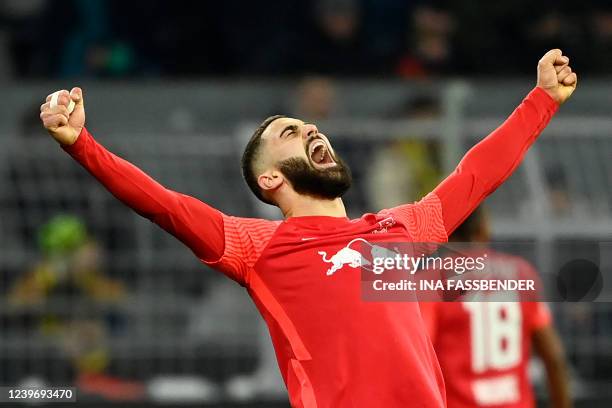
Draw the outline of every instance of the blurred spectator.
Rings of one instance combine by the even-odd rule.
[[[397,73],[403,77],[412,78],[438,74],[444,74],[452,71],[452,50],[451,37],[455,28],[455,20],[447,9],[425,5],[415,9],[411,16],[411,23],[407,34],[408,42],[406,53],[401,57],[396,69]]]
[[[525,49],[519,48],[516,52],[517,57],[522,54],[534,59],[543,50],[555,48],[559,48],[572,57],[572,63],[579,63],[588,59],[588,47],[585,47],[585,33],[583,23],[585,13],[579,9],[573,11],[560,9],[553,7],[547,7],[524,18],[523,35],[520,41],[527,45]],[[581,65],[574,66],[576,70],[584,71]]]
[[[116,33],[112,30],[107,1],[103,0],[89,0],[85,2],[77,1],[71,3],[73,18],[72,24],[66,26],[66,30],[70,33],[64,43],[60,59],[59,72],[60,77],[89,76],[103,77],[112,76],[124,76],[133,70],[135,64],[133,51],[130,44],[116,37]]]
[[[598,209],[591,206],[589,201],[580,191],[570,191],[570,181],[568,177],[568,169],[560,164],[547,166],[544,170],[544,174],[546,182],[549,203],[552,216],[560,219],[567,218],[587,219],[594,214],[596,214]]]
[[[560,166],[557,166],[546,169],[545,173],[548,189],[549,198],[552,212],[556,217],[567,217],[572,212],[572,204],[569,191],[567,189],[567,177],[564,168]]]
[[[609,68],[612,63],[612,8],[609,4],[605,5],[602,3],[594,8],[588,15],[587,24],[587,34],[586,43],[591,44],[591,49],[587,58],[591,57],[591,62],[593,66],[593,70],[601,74],[608,75],[610,71]]]
[[[25,76],[38,76],[49,72],[50,66],[46,57],[48,55],[45,49],[53,48],[55,44],[47,44],[43,47],[41,43],[42,32],[47,25],[42,15],[46,0],[5,0],[0,3],[0,76],[6,75]]]
[[[365,52],[369,58],[368,64],[374,64],[373,73],[378,74],[391,74],[396,64],[399,54],[403,52],[407,41],[406,34],[411,30],[410,26],[412,23],[409,17],[418,3],[414,1],[396,0],[360,0],[363,18],[361,20],[362,34],[365,39]]]
[[[533,58],[526,55],[529,49],[529,45],[525,37],[526,30],[525,25],[534,19],[541,11],[547,11],[551,9],[544,6],[533,7],[532,3],[527,0],[516,0],[511,2],[476,2],[468,1],[448,2],[448,9],[454,17],[456,22],[456,29],[453,35],[453,42],[455,51],[452,63],[453,73],[458,74],[471,75],[501,73],[531,73],[533,69]],[[542,56],[542,50],[538,50],[536,61]]]
[[[313,20],[305,32],[305,48],[301,54],[304,59],[302,65],[305,71],[317,74],[352,76],[368,73],[373,62],[364,51],[364,40],[361,35],[361,10],[358,0],[320,0],[315,3],[313,14]]]
[[[31,271],[18,277],[7,294],[10,313],[17,324],[22,324],[28,336],[41,335],[58,343],[72,362],[77,377],[76,381],[82,391],[112,399],[131,399],[141,394],[141,387],[108,377],[105,373],[111,361],[108,339],[110,335],[120,333],[123,328],[123,316],[115,307],[126,300],[126,289],[121,282],[107,277],[103,271],[103,258],[101,248],[88,233],[84,225],[78,218],[71,216],[56,216],[39,229],[38,238],[42,258]]]
[[[49,294],[64,285],[69,292],[83,291],[96,301],[115,302],[124,296],[124,290],[122,284],[106,278],[102,272],[102,258],[100,249],[97,243],[90,237],[81,221],[75,217],[69,216],[57,216],[41,227],[38,233],[39,246],[43,254],[43,260],[36,265],[32,272],[19,278],[10,292],[9,298],[14,305],[25,305],[43,303]]]
[[[336,102],[336,93],[333,82],[329,79],[321,77],[307,77],[299,84],[295,101],[295,106],[291,107],[292,115],[307,122],[316,122],[322,120],[329,119],[337,111]]]
[[[395,140],[379,148],[374,154],[370,170],[367,174],[367,194],[373,210],[378,210],[412,202],[419,199],[431,191],[438,183],[441,177],[440,154],[438,141],[422,139],[422,135],[407,135],[397,135]],[[436,97],[429,95],[418,95],[409,100],[395,118],[398,119],[426,121],[438,120],[441,114],[440,102]]]

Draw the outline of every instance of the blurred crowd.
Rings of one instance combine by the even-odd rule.
[[[485,2],[438,0],[273,0],[254,2],[231,0],[220,2],[182,0],[173,2],[158,0],[131,2],[112,0],[5,0],[0,3],[0,78],[126,77],[263,76],[287,76],[313,74],[344,76],[396,76],[414,78],[448,74],[483,75],[500,73],[519,74],[532,72],[534,62],[547,48],[560,47],[575,59],[574,67],[584,73],[606,73],[612,57],[612,6],[605,0],[588,0],[577,3],[563,0]]]

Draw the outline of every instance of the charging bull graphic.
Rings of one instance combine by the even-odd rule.
[[[322,260],[327,263],[331,263],[332,265],[326,272],[327,276],[333,275],[337,271],[345,265],[355,268],[371,265],[371,263],[366,259],[363,256],[359,251],[349,248],[353,243],[360,241],[372,246],[368,241],[362,238],[355,238],[348,243],[345,247],[341,249],[335,254],[328,259],[326,251],[318,251],[318,254],[322,256]]]

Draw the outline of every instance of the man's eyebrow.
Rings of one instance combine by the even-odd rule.
[[[297,129],[297,125],[293,124],[294,125],[289,125],[284,128],[280,133],[279,137],[282,137],[285,133],[286,131],[290,130],[295,131]]]

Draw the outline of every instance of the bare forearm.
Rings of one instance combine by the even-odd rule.
[[[547,374],[547,381],[551,405],[554,408],[570,408],[572,405],[568,372],[562,344],[560,339],[553,327],[549,325],[536,330],[532,335],[532,339],[534,350],[542,360],[545,366]]]
[[[571,408],[572,406],[568,372],[564,360],[561,358],[553,362],[549,362],[546,366],[548,387],[551,405],[552,408]]]

